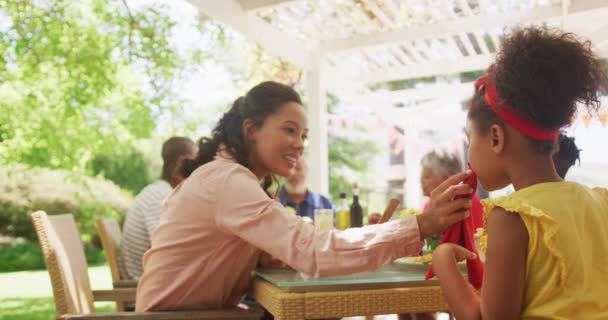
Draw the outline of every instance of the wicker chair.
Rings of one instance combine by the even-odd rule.
[[[260,310],[226,309],[218,310],[188,311],[148,312],[144,313],[122,312],[103,314],[95,314],[93,301],[135,301],[135,288],[118,288],[111,290],[91,291],[86,262],[83,248],[75,222],[71,214],[47,216],[45,212],[39,211],[32,214],[33,221],[51,280],[57,315],[57,319],[102,319],[106,320],[123,319],[143,320],[152,319],[158,320],[181,319],[259,319],[264,313]]]
[[[123,275],[126,274],[121,270],[118,258],[122,236],[119,224],[116,219],[110,218],[101,218],[96,220],[96,225],[103,249],[111,272],[113,287],[116,288],[132,288],[137,287],[137,280],[124,279]],[[125,311],[125,303],[121,302],[117,302],[117,311]]]

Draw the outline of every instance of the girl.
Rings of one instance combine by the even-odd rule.
[[[472,166],[485,190],[496,190],[512,184],[516,191],[509,196],[484,202],[487,245],[484,283],[479,297],[458,272],[456,261],[474,257],[473,253],[453,244],[441,245],[433,255],[433,267],[451,309],[459,320],[478,319],[608,319],[608,213],[608,189],[592,189],[576,183],[563,181],[556,173],[552,159],[560,127],[568,124],[575,114],[577,102],[583,103],[590,112],[599,107],[599,90],[606,80],[599,61],[591,52],[589,42],[580,43],[573,34],[537,28],[528,28],[515,32],[505,40],[495,63],[477,83],[468,114],[467,133],[470,142],[469,157]]]
[[[299,95],[291,88],[275,82],[264,82],[251,89],[244,98],[237,99],[230,110],[225,114],[214,129],[211,138],[200,139],[197,158],[183,162],[183,174],[190,177],[175,189],[166,201],[166,207],[159,226],[152,234],[151,248],[144,256],[144,273],[138,284],[136,302],[136,311],[233,307],[237,305],[245,293],[251,274],[263,250],[296,270],[313,276],[345,274],[375,269],[399,257],[418,254],[422,245],[422,239],[439,232],[468,214],[469,201],[450,201],[455,195],[470,193],[470,187],[457,184],[467,177],[468,173],[455,175],[438,187],[431,198],[431,204],[426,214],[377,225],[340,231],[320,231],[290,213],[278,202],[272,199],[267,189],[271,185],[273,174],[285,176],[293,174],[297,161],[302,155],[307,132],[306,118]]]

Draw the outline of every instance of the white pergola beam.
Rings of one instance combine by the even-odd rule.
[[[326,101],[326,83],[323,70],[324,67],[319,54],[311,56],[311,66],[306,72],[306,80],[305,87],[307,100],[307,112],[309,120],[309,145],[307,148],[307,160],[310,171],[308,177],[308,186],[310,190],[327,195],[329,194],[328,142],[327,106]]]
[[[458,35],[464,46],[468,56],[476,56],[477,54],[473,46],[470,38],[469,38],[467,33],[460,33],[462,34]]]
[[[315,43],[310,43],[310,47],[307,48],[300,39],[291,38],[286,34],[275,29],[269,24],[254,14],[248,14],[243,8],[240,3],[235,0],[190,0],[191,3],[197,7],[199,11],[210,17],[226,24],[237,30],[266,49],[295,65],[304,68],[308,67],[310,54],[313,50]]]
[[[420,88],[389,91],[375,91],[363,94],[350,96],[344,99],[348,104],[365,106],[370,105],[378,106],[383,105],[390,106],[407,101],[410,102],[417,102],[429,100],[436,100],[440,95],[442,99],[471,95],[473,92],[474,82],[466,82],[468,83],[448,84],[438,84],[428,85]]]
[[[279,7],[288,5],[299,0],[239,0],[240,3],[245,11],[252,12],[258,11],[266,9]],[[218,1],[224,1],[220,0]]]
[[[482,53],[483,54],[487,54],[491,53],[485,41],[484,34],[484,33],[477,31],[476,31],[473,33]]]
[[[356,77],[355,82],[368,83],[384,82],[434,76],[443,75],[454,74],[471,71],[484,70],[494,61],[495,54],[487,54],[468,57],[464,57],[453,61],[449,60],[439,61],[433,61],[398,67],[393,67],[378,69],[365,73],[361,73]],[[608,58],[608,48],[604,48],[608,43],[608,41],[596,43],[595,54],[604,58]]]
[[[478,70],[482,70],[488,67],[494,59],[494,54],[488,54],[469,57],[465,57],[452,61],[436,61],[420,63],[413,65],[398,67],[394,67],[383,69],[378,69],[368,73],[361,73],[358,77],[358,81],[369,83],[392,81],[449,74],[453,74],[470,71]]]
[[[474,30],[483,30],[493,27],[519,24],[525,22],[542,20],[556,18],[561,20],[562,14],[562,10],[561,6],[551,6],[525,10],[510,10],[494,15],[484,15],[465,17],[422,26],[416,26],[408,28],[404,30],[397,30],[385,32],[379,32],[356,36],[346,39],[337,39],[322,42],[321,47],[327,52],[345,50],[354,50],[363,47],[378,46],[382,46],[409,41],[439,37],[448,34],[470,32]],[[608,1],[604,0],[578,0],[569,6],[569,14],[571,15],[596,9],[608,7]]]

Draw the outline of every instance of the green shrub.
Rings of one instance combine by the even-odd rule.
[[[114,154],[102,154],[95,156],[89,164],[90,170],[96,175],[101,175],[125,189],[130,191],[134,194],[138,193],[147,185],[153,181],[149,176],[148,171],[148,165],[142,152],[135,149],[130,149],[123,152],[117,152]]]
[[[43,168],[28,168],[24,166],[17,165],[8,167],[0,167],[0,233],[14,237],[21,237],[32,240],[37,240],[29,214],[39,209],[51,214],[73,213],[82,239],[86,243],[90,243],[97,238],[95,219],[99,217],[113,217],[121,220],[127,211],[133,197],[112,183],[101,178],[93,178],[63,170],[54,170]]]
[[[19,239],[6,244],[0,245],[0,272],[10,272],[30,270],[43,270],[46,268],[43,256],[38,241]],[[85,246],[85,254],[88,266],[99,265],[105,263],[105,257],[103,251],[99,248],[89,244]]]

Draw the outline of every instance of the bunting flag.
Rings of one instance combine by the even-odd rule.
[[[598,113],[598,117],[602,126],[603,127],[605,128],[608,121],[608,112],[604,111],[602,111]]]
[[[372,130],[386,130],[388,142],[391,147],[391,152],[395,154],[400,154],[405,148],[415,153],[425,153],[435,148],[443,148],[455,146],[461,146],[466,140],[464,134],[458,135],[449,141],[446,141],[440,144],[430,144],[421,141],[415,137],[411,136],[406,140],[407,127],[403,127],[406,133],[399,132],[392,123],[395,123],[393,119],[388,119],[381,115],[373,113],[367,113],[359,110],[355,112],[347,114],[327,114],[327,121],[330,131],[334,134],[338,134],[344,130],[353,130],[356,125]],[[596,118],[604,129],[608,123],[608,112],[603,110],[594,115],[586,113],[575,115],[567,127],[574,128],[580,120],[587,129],[594,123]]]
[[[592,118],[592,116],[590,114],[586,113],[581,116],[582,120],[586,128],[589,128]]]

